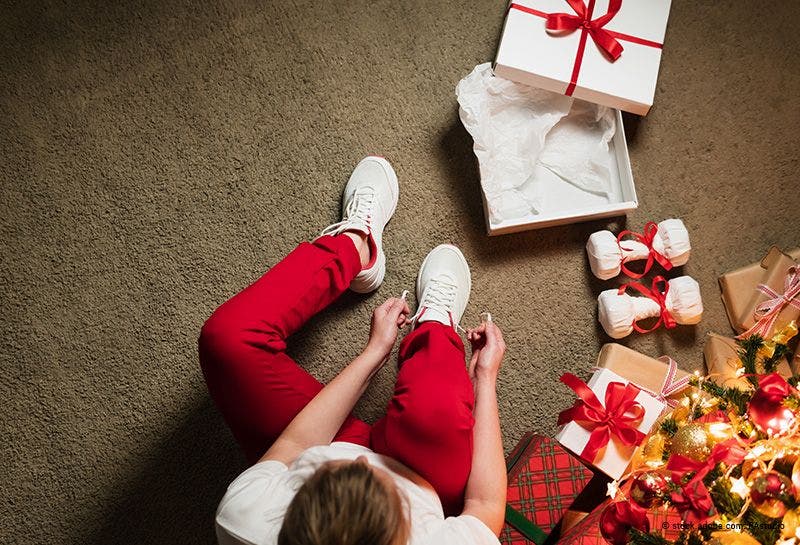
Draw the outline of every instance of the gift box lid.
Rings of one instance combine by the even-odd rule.
[[[504,78],[644,116],[652,106],[671,0],[512,0],[509,5],[494,64],[495,74]]]

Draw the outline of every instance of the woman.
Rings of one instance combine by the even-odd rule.
[[[470,271],[462,254],[455,246],[443,245],[432,250],[421,266],[417,282],[418,310],[413,317],[404,297],[389,299],[373,312],[369,341],[363,351],[324,387],[286,355],[286,339],[348,288],[363,293],[377,289],[385,274],[385,257],[382,247],[382,231],[397,207],[398,191],[397,177],[386,159],[367,156],[354,170],[343,193],[343,220],[327,228],[315,242],[302,244],[253,284],[221,306],[204,325],[199,342],[200,359],[209,391],[251,462],[256,462],[229,486],[216,515],[219,544],[342,545],[495,544],[503,522],[506,485],[495,385],[505,346],[500,330],[490,321],[467,333],[473,352],[467,369],[463,344],[457,332],[470,292]],[[353,407],[390,354],[400,328],[412,326],[399,349],[397,383],[385,417],[371,426],[351,415]]]

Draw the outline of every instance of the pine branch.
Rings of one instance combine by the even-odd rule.
[[[778,364],[784,359],[786,355],[789,351],[787,346],[784,344],[777,344],[775,348],[772,356],[764,359],[763,362],[764,372],[767,374],[774,372],[777,368]]]
[[[747,405],[752,394],[735,387],[727,387],[721,386],[709,380],[702,381],[702,389],[723,401],[719,409],[725,410],[729,406],[733,406],[739,415],[744,415],[747,411]]]
[[[763,338],[758,335],[752,335],[747,338],[738,341],[740,347],[739,356],[747,376],[747,380],[756,388],[758,387],[757,372],[757,359],[759,349],[763,346],[764,342]]]
[[[745,514],[743,518],[743,522],[747,528],[747,531],[758,541],[764,545],[773,545],[777,542],[781,532],[782,526],[782,519],[776,519],[768,517],[760,513],[751,507]]]
[[[668,437],[673,437],[678,430],[678,426],[676,421],[672,418],[665,418],[662,422],[660,426],[660,431]]]
[[[632,527],[629,533],[630,540],[629,543],[635,545],[669,545],[672,543],[657,533],[646,533]]]
[[[715,480],[709,491],[712,499],[717,511],[730,517],[734,517],[739,514],[744,504],[744,500],[731,492],[731,484],[728,479],[723,478]]]

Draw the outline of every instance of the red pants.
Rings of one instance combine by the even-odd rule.
[[[218,308],[203,327],[199,342],[200,361],[210,394],[251,462],[255,462],[279,436],[292,420],[323,386],[286,354],[286,339],[314,315],[342,294],[361,268],[358,254],[352,241],[347,236],[336,236],[302,244],[254,283]],[[404,338],[399,349],[399,370],[393,397],[388,405],[386,416],[372,426],[352,416],[345,421],[334,440],[359,444],[404,463],[429,481],[437,491],[447,514],[457,514],[462,508],[464,491],[471,467],[474,392],[466,370],[463,342],[452,328],[435,322],[425,322]]]

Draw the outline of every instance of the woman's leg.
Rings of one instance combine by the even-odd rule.
[[[452,327],[436,322],[425,322],[403,340],[399,353],[399,372],[393,397],[388,406],[386,416],[374,425],[371,434],[372,448],[377,452],[388,455],[413,469],[431,483],[437,491],[447,515],[461,512],[464,491],[471,468],[474,392],[466,370],[463,343]]]
[[[322,388],[322,384],[301,368],[285,353],[286,339],[316,313],[323,309],[343,293],[362,268],[359,254],[353,241],[346,235],[323,237],[312,243],[303,243],[254,283],[218,308],[203,326],[199,342],[200,363],[211,395],[250,462],[258,459],[300,411]],[[335,439],[367,445],[369,425],[350,416]]]
[[[314,242],[302,244],[253,284],[221,306],[204,325],[199,342],[200,361],[210,393],[250,461],[257,461],[300,411],[323,388],[320,383],[300,367],[285,353],[286,339],[309,319],[348,289],[364,293],[377,289],[385,275],[385,259],[382,247],[382,234],[397,205],[399,191],[396,175],[387,160],[377,157],[365,157],[354,169],[343,192],[343,220],[323,230],[325,234]],[[335,440],[368,445],[369,426],[351,416],[342,426]]]
[[[389,456],[409,466],[432,484],[440,497],[446,514],[457,514],[461,512],[465,487],[471,470],[472,455],[474,390],[466,368],[464,345],[455,329],[466,305],[470,287],[469,269],[461,252],[453,246],[443,245],[433,250],[422,265],[418,285],[420,306],[417,328],[402,341],[398,355],[399,369],[394,395],[389,403],[386,416],[372,427],[371,444],[375,451]]]

